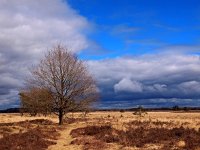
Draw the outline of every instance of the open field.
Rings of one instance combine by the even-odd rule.
[[[84,149],[107,150],[146,150],[161,149],[166,150],[170,149],[191,150],[200,150],[200,113],[170,112],[149,112],[143,118],[133,114],[133,112],[90,112],[84,119],[82,113],[69,113],[66,117],[62,126],[58,126],[58,120],[56,116],[51,116],[45,117],[41,116],[35,117],[30,117],[27,115],[21,117],[20,114],[0,114],[0,149],[28,149],[32,150],[36,149],[63,150],[61,149],[74,150]]]

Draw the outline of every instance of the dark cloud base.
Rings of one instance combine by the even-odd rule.
[[[95,108],[100,109],[124,109],[135,108],[141,105],[142,106],[146,108],[170,108],[176,105],[180,106],[181,107],[200,107],[200,99],[175,99],[171,98],[173,99],[156,99],[132,100],[123,100],[119,101],[107,100],[100,100],[95,104],[94,105]],[[16,100],[0,106],[0,110],[3,110],[9,108],[16,108],[20,107],[20,101],[18,100]]]

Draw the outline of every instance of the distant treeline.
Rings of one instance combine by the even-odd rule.
[[[183,111],[187,112],[190,111],[194,112],[196,111],[200,112],[200,107],[182,107],[176,106],[170,107],[154,108],[147,108],[141,106],[139,106],[141,110],[141,107],[143,108],[142,109],[149,112],[154,111]],[[91,110],[92,112],[99,111],[118,111],[122,112],[131,111],[137,111],[138,109],[138,107],[134,107],[136,108],[122,109],[95,109]],[[0,113],[20,113],[20,108],[7,108],[9,109],[1,110],[0,109]]]
[[[188,111],[192,111],[192,112],[196,111],[200,112],[200,107],[186,107],[172,106],[174,107],[169,107],[153,108],[148,108],[142,107],[143,111],[144,110],[149,112],[154,111],[183,111],[187,112]],[[137,111],[139,107],[140,107],[142,106],[140,106],[138,107],[126,109],[99,109],[96,111],[118,111],[122,112],[131,111]]]
[[[20,112],[20,108],[7,108],[9,109],[1,110],[0,109],[0,113],[19,113]]]

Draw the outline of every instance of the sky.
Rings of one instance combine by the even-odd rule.
[[[184,106],[200,106],[200,1],[196,0],[175,0],[171,1],[151,0],[43,0],[39,1],[31,0],[0,0],[0,109],[4,109],[12,107],[18,107],[20,102],[18,94],[24,85],[24,80],[29,74],[28,70],[33,64],[37,64],[47,50],[56,44],[61,43],[78,55],[80,59],[84,60],[89,71],[93,75],[100,93],[99,108],[129,108],[141,105],[145,107],[171,107],[175,105]]]

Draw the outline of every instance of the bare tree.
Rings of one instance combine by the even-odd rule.
[[[80,109],[87,108],[97,99],[98,95],[96,86],[92,76],[88,73],[87,69],[82,61],[78,59],[75,55],[70,52],[64,47],[57,45],[45,55],[44,59],[41,60],[40,63],[31,70],[32,75],[29,81],[29,85],[35,87],[47,89],[52,94],[53,98],[53,103],[52,108],[55,113],[59,116],[59,124],[61,125],[63,121],[63,117],[66,113],[76,109]]]

